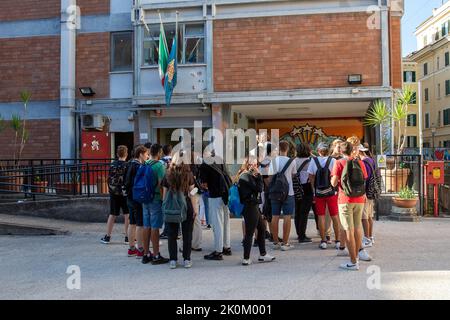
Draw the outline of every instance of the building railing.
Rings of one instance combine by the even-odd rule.
[[[43,159],[37,160],[31,159],[29,160],[22,160],[19,162],[11,160],[0,160],[0,195],[11,194],[22,194],[27,198],[55,197],[92,196],[104,195],[108,193],[108,188],[107,179],[112,159]]]

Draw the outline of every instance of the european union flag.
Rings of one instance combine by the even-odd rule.
[[[166,106],[170,106],[173,91],[177,83],[177,37],[178,36],[174,37],[172,46],[168,61],[165,78],[165,85],[164,83],[165,90]]]

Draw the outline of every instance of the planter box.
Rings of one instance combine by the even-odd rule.
[[[34,183],[32,188],[31,189],[32,192],[35,193],[46,193],[46,188],[48,185],[48,181],[39,181]]]
[[[65,195],[69,195],[80,194],[81,192],[81,184],[79,183],[71,183],[57,182],[55,186],[56,188],[56,194]]]
[[[407,209],[411,208],[415,208],[419,199],[418,198],[412,199],[403,199],[395,197],[393,199],[393,205],[399,208],[407,208]]]
[[[391,193],[397,193],[406,186],[409,174],[410,174],[410,168],[404,168],[402,169],[387,169],[381,171],[382,178],[384,183],[386,192]]]

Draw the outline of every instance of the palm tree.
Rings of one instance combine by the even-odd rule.
[[[376,100],[371,107],[368,112],[364,120],[364,125],[374,127],[380,126],[380,154],[383,154],[383,125],[389,122],[390,118],[390,113],[387,107],[385,102],[381,100]]]
[[[401,154],[404,148],[406,140],[406,134],[407,122],[409,111],[409,106],[412,102],[414,98],[415,94],[408,85],[399,93],[399,97],[396,104],[395,108],[393,110],[392,118],[397,124],[398,131],[398,135],[397,154]],[[401,134],[401,125],[403,121],[403,134]]]

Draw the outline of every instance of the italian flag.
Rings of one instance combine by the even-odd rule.
[[[158,61],[159,67],[159,74],[161,81],[163,87],[164,87],[165,79],[165,75],[167,70],[168,60],[168,51],[164,28],[164,27],[161,21],[160,29],[159,44]]]

